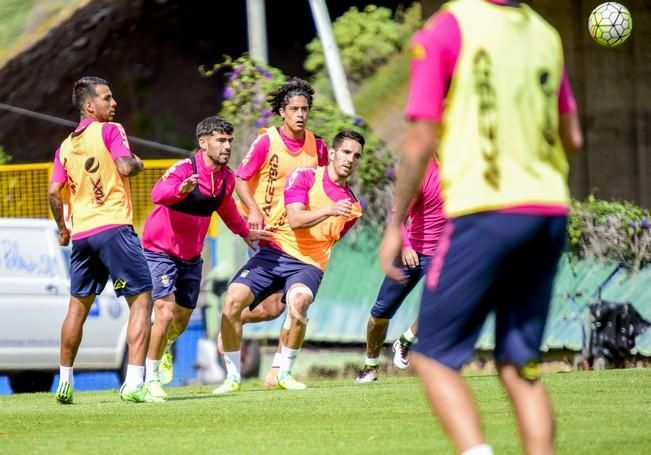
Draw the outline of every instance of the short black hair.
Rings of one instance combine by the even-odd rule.
[[[99,85],[109,85],[105,79],[93,76],[85,76],[74,82],[72,97],[72,103],[75,108],[81,111],[83,104],[88,98],[96,96],[96,87]]]
[[[292,78],[292,79],[267,95],[267,100],[271,105],[271,110],[273,114],[280,115],[280,109],[285,107],[289,103],[289,99],[294,96],[303,96],[307,99],[309,108],[311,108],[313,100],[314,90],[308,82],[299,78]]]
[[[352,130],[343,130],[337,134],[334,138],[332,142],[332,147],[336,150],[339,148],[345,139],[350,139],[355,141],[359,143],[363,149],[365,145],[365,139],[361,134],[356,131]]]
[[[223,134],[232,135],[234,130],[232,123],[220,117],[216,116],[211,116],[206,118],[199,122],[196,128],[196,138],[198,139],[203,136],[211,135],[215,132]]]

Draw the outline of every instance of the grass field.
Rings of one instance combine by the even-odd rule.
[[[412,377],[390,377],[366,386],[354,385],[351,380],[332,380],[310,381],[310,388],[302,393],[264,389],[258,381],[246,382],[242,394],[219,397],[210,395],[211,387],[181,387],[168,389],[170,396],[166,403],[140,405],[120,402],[116,391],[80,392],[75,395],[75,406],[56,405],[52,394],[0,396],[0,453],[233,453],[281,453],[285,454],[380,453],[453,453],[452,448],[431,415],[416,379]],[[602,372],[557,373],[544,376],[556,408],[558,429],[557,446],[560,454],[634,454],[651,453],[651,370],[623,370]],[[481,406],[486,433],[497,454],[518,454],[520,449],[508,402],[495,376],[483,375],[468,378]]]

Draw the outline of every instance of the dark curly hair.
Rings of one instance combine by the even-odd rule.
[[[206,118],[199,122],[196,128],[196,138],[198,139],[203,136],[211,135],[215,132],[221,134],[232,135],[234,130],[232,123],[220,117],[216,116],[211,116]]]
[[[267,100],[271,105],[271,111],[278,116],[280,113],[280,109],[285,107],[289,103],[289,99],[294,96],[303,96],[307,99],[309,108],[311,108],[313,100],[314,90],[308,82],[299,78],[292,78],[292,79],[267,95]]]

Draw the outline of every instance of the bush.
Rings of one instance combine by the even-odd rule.
[[[367,5],[361,12],[354,6],[333,22],[333,32],[340,51],[344,68],[350,82],[355,86],[375,72],[377,68],[386,62],[394,55],[401,51],[409,39],[411,35],[421,24],[421,7],[417,2],[404,11],[400,10],[393,16],[390,9],[373,5]],[[321,43],[317,36],[306,46],[308,56],[304,64],[304,68],[315,75],[318,80],[325,75],[325,60]]]
[[[307,126],[330,144],[336,133],[344,129],[353,129],[363,134],[366,140],[366,145],[360,164],[351,182],[353,190],[359,198],[365,212],[363,224],[376,228],[385,222],[391,198],[394,156],[385,143],[378,139],[362,119],[343,114],[331,98],[317,92]],[[214,66],[212,70],[202,70],[205,75],[212,75],[219,70],[226,70],[227,83],[224,89],[222,107],[219,114],[235,124],[235,139],[231,163],[239,163],[260,129],[281,124],[280,118],[272,114],[266,102],[266,95],[288,79],[279,69],[258,64],[245,55],[234,60],[228,56],[223,63]]]
[[[639,207],[629,202],[619,202],[599,200],[591,196],[584,202],[573,200],[568,227],[568,234],[571,253],[577,258],[593,258],[616,262],[634,272],[651,263],[651,237],[650,222],[651,216],[648,210]]]

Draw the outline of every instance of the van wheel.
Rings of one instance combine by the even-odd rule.
[[[50,372],[34,371],[23,371],[25,372],[14,373],[9,375],[9,381],[11,388],[14,393],[49,392],[52,386],[54,377],[54,373]]]

